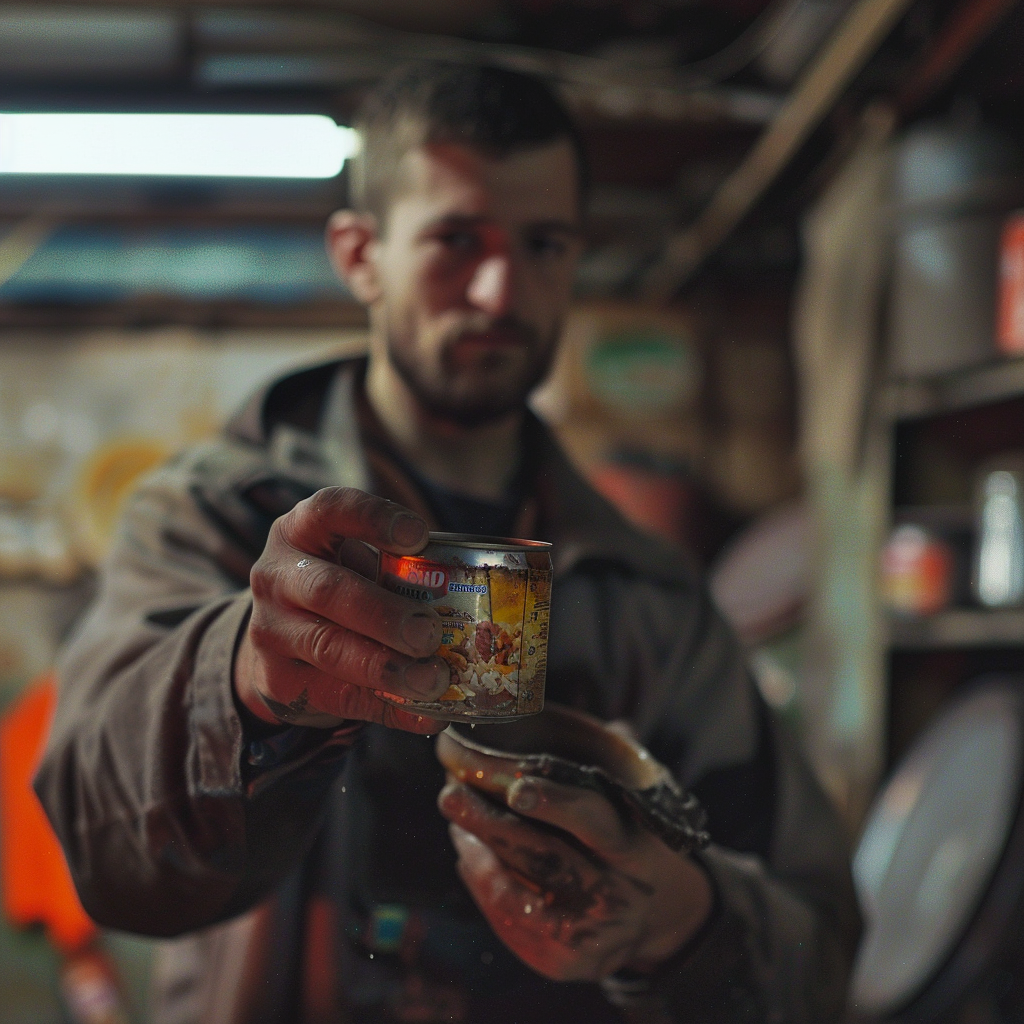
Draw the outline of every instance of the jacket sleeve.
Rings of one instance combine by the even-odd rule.
[[[711,603],[696,573],[679,571],[671,581],[656,581],[646,574],[581,565],[554,596],[552,630],[572,630],[587,661],[558,667],[570,677],[587,680],[586,690],[604,694],[595,710],[605,717],[629,719],[643,742],[698,796],[707,811],[711,845],[696,856],[708,872],[715,894],[715,911],[699,935],[651,978],[615,976],[602,984],[607,996],[635,1020],[726,1024],[770,1021],[820,1024],[840,1018],[860,927],[843,826],[802,758],[796,738],[768,711],[751,678],[740,646]]]
[[[716,899],[715,911],[701,935],[656,977],[653,989],[676,1021],[757,1022],[763,1021],[820,1024],[841,1018],[860,925],[843,826],[803,759],[794,735],[766,708],[743,663],[740,647],[703,594],[698,603],[701,643],[690,658],[689,701],[695,701],[709,735],[718,731],[721,748],[735,753],[711,761],[711,751],[682,758],[680,773],[707,807],[712,843],[699,857],[710,876]],[[671,713],[662,719],[661,730],[669,728]]]
[[[243,729],[231,687],[232,659],[252,603],[247,588],[249,568],[262,549],[272,520],[310,490],[274,475],[244,446],[222,441],[168,465],[146,481],[130,504],[101,578],[98,599],[58,664],[59,697],[48,745],[36,777],[36,789],[65,850],[71,872],[86,910],[101,924],[150,935],[171,936],[228,918],[254,904],[280,881],[312,841],[345,743],[322,730],[310,730],[299,755],[287,785],[246,785]]]
[[[860,927],[842,828],[837,817],[804,763],[791,737],[775,722],[769,722],[763,742],[770,744],[774,779],[773,817],[768,855],[739,851],[715,842],[698,856],[709,874],[716,894],[716,909],[701,935],[659,974],[652,989],[678,1021],[758,1022],[771,1021],[816,1024],[840,1019],[844,1011],[847,985]]]

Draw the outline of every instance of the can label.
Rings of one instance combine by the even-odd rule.
[[[1018,213],[1008,218],[1002,233],[1000,260],[1000,279],[997,324],[997,345],[1000,351],[1009,355],[1018,355],[1024,352],[1024,214]]]
[[[895,613],[910,616],[928,615],[940,611],[949,605],[953,595],[954,559],[952,550],[949,545],[920,526],[912,524],[903,524],[893,531],[882,552],[882,571],[881,590],[884,603]]]
[[[442,619],[441,655],[450,667],[450,687],[437,702],[417,702],[388,695],[388,699],[418,713],[446,719],[505,720],[539,712],[543,707],[547,660],[551,578],[550,557],[546,551],[475,549],[431,544],[421,556],[403,557],[380,552],[378,584],[395,593],[430,604]]]

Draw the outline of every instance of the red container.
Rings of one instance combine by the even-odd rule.
[[[932,615],[948,606],[952,598],[954,570],[953,554],[948,544],[932,535],[920,526],[907,524],[898,527],[893,531],[882,553],[882,599],[892,612],[908,616]]]
[[[1014,355],[1024,353],[1024,213],[1016,213],[1009,218],[1004,226],[1001,244],[999,300],[997,322],[997,347],[1003,354]]]

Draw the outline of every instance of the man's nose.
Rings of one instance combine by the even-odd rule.
[[[502,316],[508,311],[512,296],[512,270],[509,258],[506,254],[496,254],[486,258],[477,267],[467,289],[467,298],[471,304],[492,316]]]

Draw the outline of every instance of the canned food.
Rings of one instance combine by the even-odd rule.
[[[551,545],[545,542],[431,532],[429,545],[417,556],[398,556],[382,551],[379,555],[377,582],[387,590],[430,604],[442,618],[442,642],[438,652],[450,666],[450,686],[440,699],[430,702],[416,701],[385,693],[384,699],[411,712],[442,720],[509,721],[539,712],[543,709],[547,659],[551,577]]]
[[[894,529],[882,552],[882,599],[890,610],[900,615],[919,616],[934,614],[950,604],[953,594],[954,572],[954,556],[949,545],[920,526],[912,524],[903,524]]]

